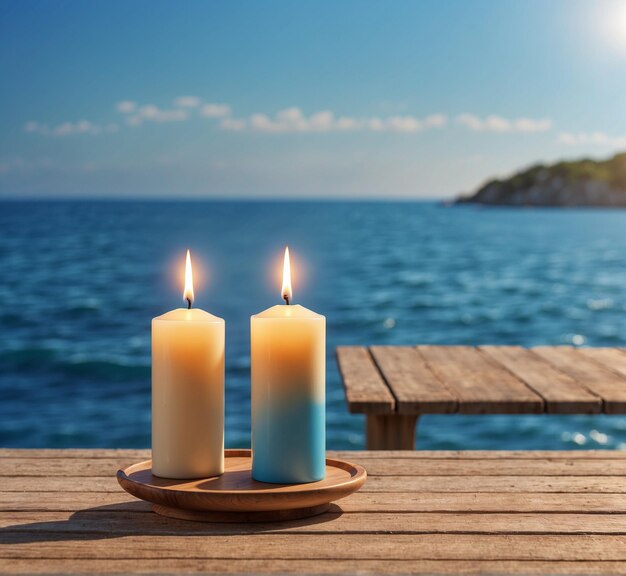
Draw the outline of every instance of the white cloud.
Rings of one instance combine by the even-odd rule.
[[[82,120],[74,123],[70,122],[65,122],[53,128],[51,134],[58,136],[63,136],[75,134],[97,134],[101,132],[101,128],[86,120]]]
[[[86,120],[82,120],[75,122],[64,122],[52,127],[34,121],[30,121],[25,124],[24,130],[29,133],[35,133],[48,136],[54,136],[61,137],[80,134],[84,134],[97,135],[104,131],[109,132],[117,131],[117,125],[113,124],[109,124],[103,129],[101,126]]]
[[[187,120],[189,116],[189,112],[184,109],[161,109],[154,105],[147,105],[139,107],[135,114],[127,117],[127,122],[129,125],[136,126],[141,124],[145,121],[158,122],[158,123],[169,122],[178,122]]]
[[[123,116],[127,126],[138,126],[146,122],[164,123],[185,121],[200,116],[219,120],[220,129],[228,131],[249,131],[267,133],[318,133],[341,132],[380,132],[414,134],[427,130],[442,128],[448,124],[448,116],[440,113],[419,117],[411,114],[376,117],[336,116],[333,111],[326,109],[307,115],[297,106],[281,109],[273,115],[265,113],[256,113],[244,118],[234,118],[229,104],[204,102],[198,96],[180,96],[174,100],[174,108],[162,108],[153,104],[142,105],[132,100],[119,101],[115,107]],[[511,133],[529,133],[542,132],[552,129],[552,122],[548,119],[536,119],[523,117],[509,119],[494,115],[481,117],[467,112],[456,117],[456,123],[476,132]],[[83,120],[75,123],[66,122],[52,128],[34,121],[27,122],[24,126],[25,132],[61,136],[76,134],[118,133],[120,126],[114,123],[99,125]],[[576,138],[571,135],[562,137],[570,141]]]
[[[385,129],[385,125],[383,121],[379,118],[370,118],[366,123],[367,128],[372,131],[382,131]]]
[[[544,132],[552,129],[552,122],[548,119],[535,119],[527,118],[507,119],[499,116],[491,115],[484,118],[468,113],[464,113],[456,117],[457,123],[462,125],[471,130],[477,132],[516,133],[529,133]]]
[[[174,106],[178,107],[187,108],[197,108],[202,102],[200,98],[193,96],[182,96],[174,99]]]
[[[351,130],[357,130],[361,128],[361,122],[357,119],[349,117],[340,117],[332,127],[331,125],[331,129],[344,130],[348,131]]]
[[[385,123],[389,130],[396,132],[420,132],[424,127],[424,123],[418,119],[412,116],[395,116],[388,119]]]
[[[132,101],[126,100],[128,101],[122,101],[117,103],[116,107],[117,111],[126,114],[134,112],[137,108],[137,103]]]
[[[249,120],[249,124],[254,130],[268,132],[278,131],[279,128],[277,124],[272,123],[272,122],[268,116],[264,114],[253,114]]]
[[[552,127],[552,121],[548,119],[542,119],[536,120],[525,118],[520,118],[513,122],[517,132],[540,132],[549,131]]]
[[[442,114],[435,114],[427,117],[424,120],[425,125],[430,127],[441,127],[446,125],[448,120],[447,116]]]
[[[213,118],[222,118],[231,115],[231,108],[229,105],[225,104],[208,103],[201,108],[200,113],[203,116]]]
[[[432,115],[422,119],[412,116],[395,116],[387,118],[359,118],[346,116],[336,117],[331,110],[323,110],[307,116],[297,107],[291,107],[279,111],[272,117],[261,113],[253,114],[247,119],[233,119],[229,122],[222,122],[220,126],[224,129],[241,131],[247,128],[253,131],[272,133],[314,133],[350,131],[397,132],[414,133],[429,128],[443,127],[447,122],[447,116],[440,114]]]
[[[589,145],[602,147],[619,148],[626,148],[626,136],[612,136],[600,131],[599,131],[589,133],[583,132],[574,133],[570,132],[561,132],[558,136],[558,141],[563,144],[571,146],[578,146]]]
[[[456,119],[458,123],[463,125],[470,129],[470,130],[479,131],[483,129],[483,123],[477,116],[467,113],[459,115]]]
[[[332,128],[334,117],[332,112],[328,110],[324,110],[316,113],[312,115],[309,122],[312,128],[319,131],[326,131]]]

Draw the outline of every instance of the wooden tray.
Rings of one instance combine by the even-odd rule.
[[[326,478],[321,481],[303,484],[273,484],[254,481],[251,476],[251,450],[225,450],[225,473],[221,476],[190,480],[176,480],[152,476],[150,459],[117,471],[117,478],[123,489],[135,497],[151,502],[153,511],[162,515],[181,519],[210,522],[236,522],[288,520],[316,515],[325,512],[332,502],[349,495],[358,490],[365,482],[366,472],[363,467],[336,459],[326,458]]]

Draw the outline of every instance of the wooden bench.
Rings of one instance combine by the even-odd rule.
[[[540,414],[592,414],[597,413],[626,414],[626,350],[614,348],[576,348],[564,346],[545,346],[528,349],[517,346],[424,346],[406,346],[338,347],[336,353],[350,412],[366,414],[367,448],[373,450],[414,449],[416,424],[420,414]]]
[[[0,573],[112,574],[149,573],[157,574],[204,573],[235,574],[416,574],[626,574],[626,451],[523,452],[348,452],[330,454],[361,464],[368,470],[368,479],[360,491],[338,502],[330,511],[312,518],[277,523],[209,524],[165,518],[150,512],[150,505],[134,499],[120,488],[115,477],[116,468],[150,458],[150,450],[0,450]]]

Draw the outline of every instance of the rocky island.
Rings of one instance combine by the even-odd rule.
[[[626,151],[604,161],[598,161],[587,159],[577,161],[561,162],[551,165],[537,164],[506,179],[495,179],[486,183],[472,195],[458,197],[456,204],[471,204],[513,206],[580,207],[584,206],[595,207],[626,207]]]

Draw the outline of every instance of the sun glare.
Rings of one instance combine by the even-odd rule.
[[[616,49],[626,54],[626,0],[616,0],[612,2],[599,3],[595,5],[601,11],[600,16],[602,24],[602,35],[612,48]]]

